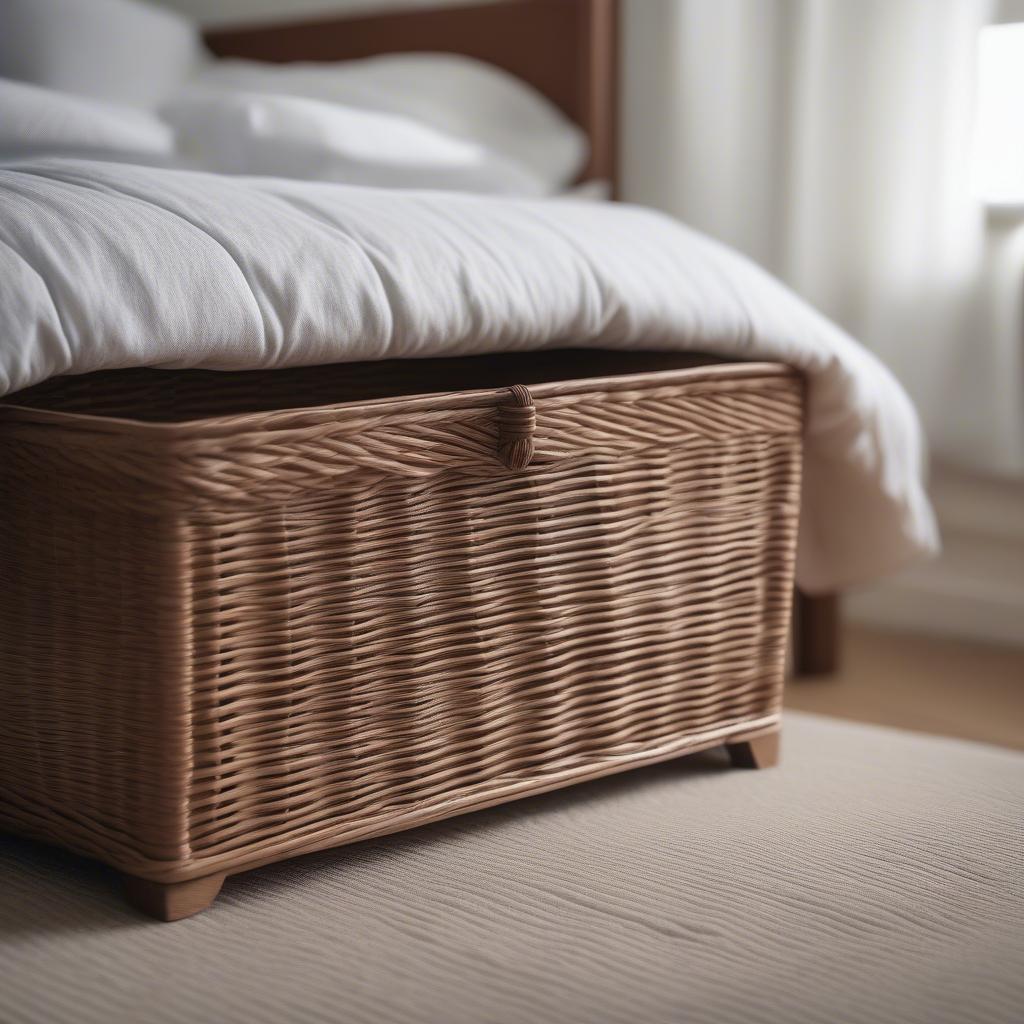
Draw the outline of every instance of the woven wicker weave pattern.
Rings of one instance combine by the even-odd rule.
[[[800,471],[801,387],[790,372],[771,366],[731,366],[582,382],[359,402],[336,407],[249,413],[175,424],[133,422],[10,407],[0,415],[5,587],[0,600],[0,818],[6,827],[59,842],[142,876],[168,881],[239,868],[408,826],[422,820],[684,750],[691,741],[777,721],[788,623]]]

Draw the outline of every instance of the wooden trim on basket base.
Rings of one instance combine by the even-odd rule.
[[[777,764],[781,726],[779,713],[751,722],[743,722],[691,736],[650,751],[606,761],[598,765],[572,769],[546,778],[499,787],[485,795],[454,799],[351,829],[340,835],[336,833],[291,841],[232,862],[227,854],[165,872],[154,871],[146,877],[123,871],[129,902],[145,914],[168,922],[199,913],[214,901],[226,876],[251,870],[300,855],[341,847],[359,841],[389,835],[441,820],[637,768],[671,760],[719,746],[725,746],[735,767],[767,768]]]

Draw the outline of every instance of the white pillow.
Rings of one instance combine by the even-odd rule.
[[[442,189],[535,196],[545,191],[544,183],[526,170],[472,142],[455,137],[403,117],[292,96],[234,93],[213,95],[196,92],[162,105],[161,114],[176,129],[178,150],[192,165],[221,173],[264,175],[384,187]]]
[[[176,92],[201,63],[203,52],[196,26],[177,13],[131,0],[0,0],[0,77],[16,79],[79,95],[140,106],[151,106]]]
[[[514,163],[528,168],[553,194],[572,182],[586,161],[588,146],[585,133],[535,89],[500,69],[466,57],[447,54],[399,54],[333,64],[266,64],[237,60],[210,61],[200,71],[195,84],[207,90],[290,95],[339,103],[352,107],[401,115],[444,132],[476,143]]]
[[[33,85],[0,79],[0,158],[56,154],[128,159],[171,156],[174,145],[173,131],[154,115],[138,109],[78,97]]]

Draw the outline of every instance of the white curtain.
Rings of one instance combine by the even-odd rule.
[[[624,0],[623,170],[625,198],[658,206],[751,255],[874,350],[899,375],[919,407],[934,451],[977,468],[1009,474],[1024,473],[1024,228],[989,226],[984,208],[971,194],[970,165],[978,32],[995,14],[988,0]]]

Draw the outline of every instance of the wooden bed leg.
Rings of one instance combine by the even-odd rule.
[[[794,597],[793,672],[795,676],[820,675],[834,673],[839,667],[839,597],[834,594],[814,596],[806,595],[797,590]]]
[[[750,739],[726,744],[726,748],[733,766],[741,768],[762,769],[776,766],[780,759],[780,731],[776,731],[756,736]]]
[[[132,906],[150,916],[163,921],[175,921],[194,915],[207,908],[218,895],[226,876],[220,873],[175,883],[162,883],[125,874],[123,879],[127,897]]]

